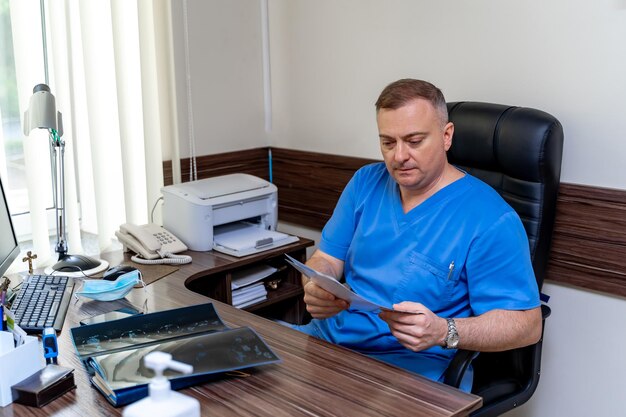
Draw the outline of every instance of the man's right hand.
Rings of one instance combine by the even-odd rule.
[[[349,303],[347,301],[338,298],[329,292],[318,286],[310,280],[304,286],[304,300],[307,310],[313,318],[324,319],[335,315],[349,307]]]

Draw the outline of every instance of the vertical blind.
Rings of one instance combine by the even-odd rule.
[[[50,88],[57,101],[57,108],[63,115],[65,150],[66,217],[69,253],[82,253],[80,230],[98,234],[99,250],[104,251],[111,247],[114,231],[124,222],[147,223],[151,209],[158,199],[163,182],[162,151],[164,146],[177,153],[176,114],[172,94],[174,82],[169,1],[133,0],[89,1],[60,0],[45,2],[46,37]],[[10,7],[20,113],[26,110],[34,86],[45,81],[42,37],[39,0],[10,0]],[[56,260],[50,248],[46,211],[52,190],[47,132],[36,129],[23,140],[34,251],[38,254],[36,267],[48,266]]]

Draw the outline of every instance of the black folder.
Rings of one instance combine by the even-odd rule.
[[[90,375],[91,381],[114,406],[121,406],[148,396],[148,385],[153,375],[152,370],[145,367],[143,361],[145,355],[155,350],[170,353],[175,360],[192,365],[194,369],[191,374],[185,375],[172,371],[166,371],[165,375],[170,381],[174,390],[223,377],[228,372],[280,362],[278,357],[252,328],[228,328],[222,321],[211,303],[133,316],[108,322],[72,328],[71,333],[78,355]]]

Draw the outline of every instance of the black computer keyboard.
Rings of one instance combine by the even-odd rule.
[[[74,285],[73,279],[65,276],[32,275],[24,281],[10,309],[14,313],[16,323],[28,333],[42,333],[44,328],[52,327],[57,331],[61,330],[69,306]]]

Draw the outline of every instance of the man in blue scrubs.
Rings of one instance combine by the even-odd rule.
[[[441,380],[455,349],[461,348],[475,351],[500,351],[533,344],[540,339],[541,319],[539,295],[529,255],[529,245],[522,223],[514,211],[491,187],[448,163],[446,153],[452,143],[454,125],[449,122],[445,100],[440,90],[431,84],[420,80],[405,79],[394,82],[385,88],[376,103],[378,131],[384,163],[372,164],[359,169],[344,190],[331,218],[323,230],[319,248],[306,264],[339,280],[343,276],[353,291],[381,305],[393,305],[394,312],[375,313],[352,310],[346,301],[337,298],[303,277],[305,303],[313,319],[309,324],[297,328],[312,335],[424,375],[434,380]],[[461,385],[464,390],[471,389],[471,372]]]

